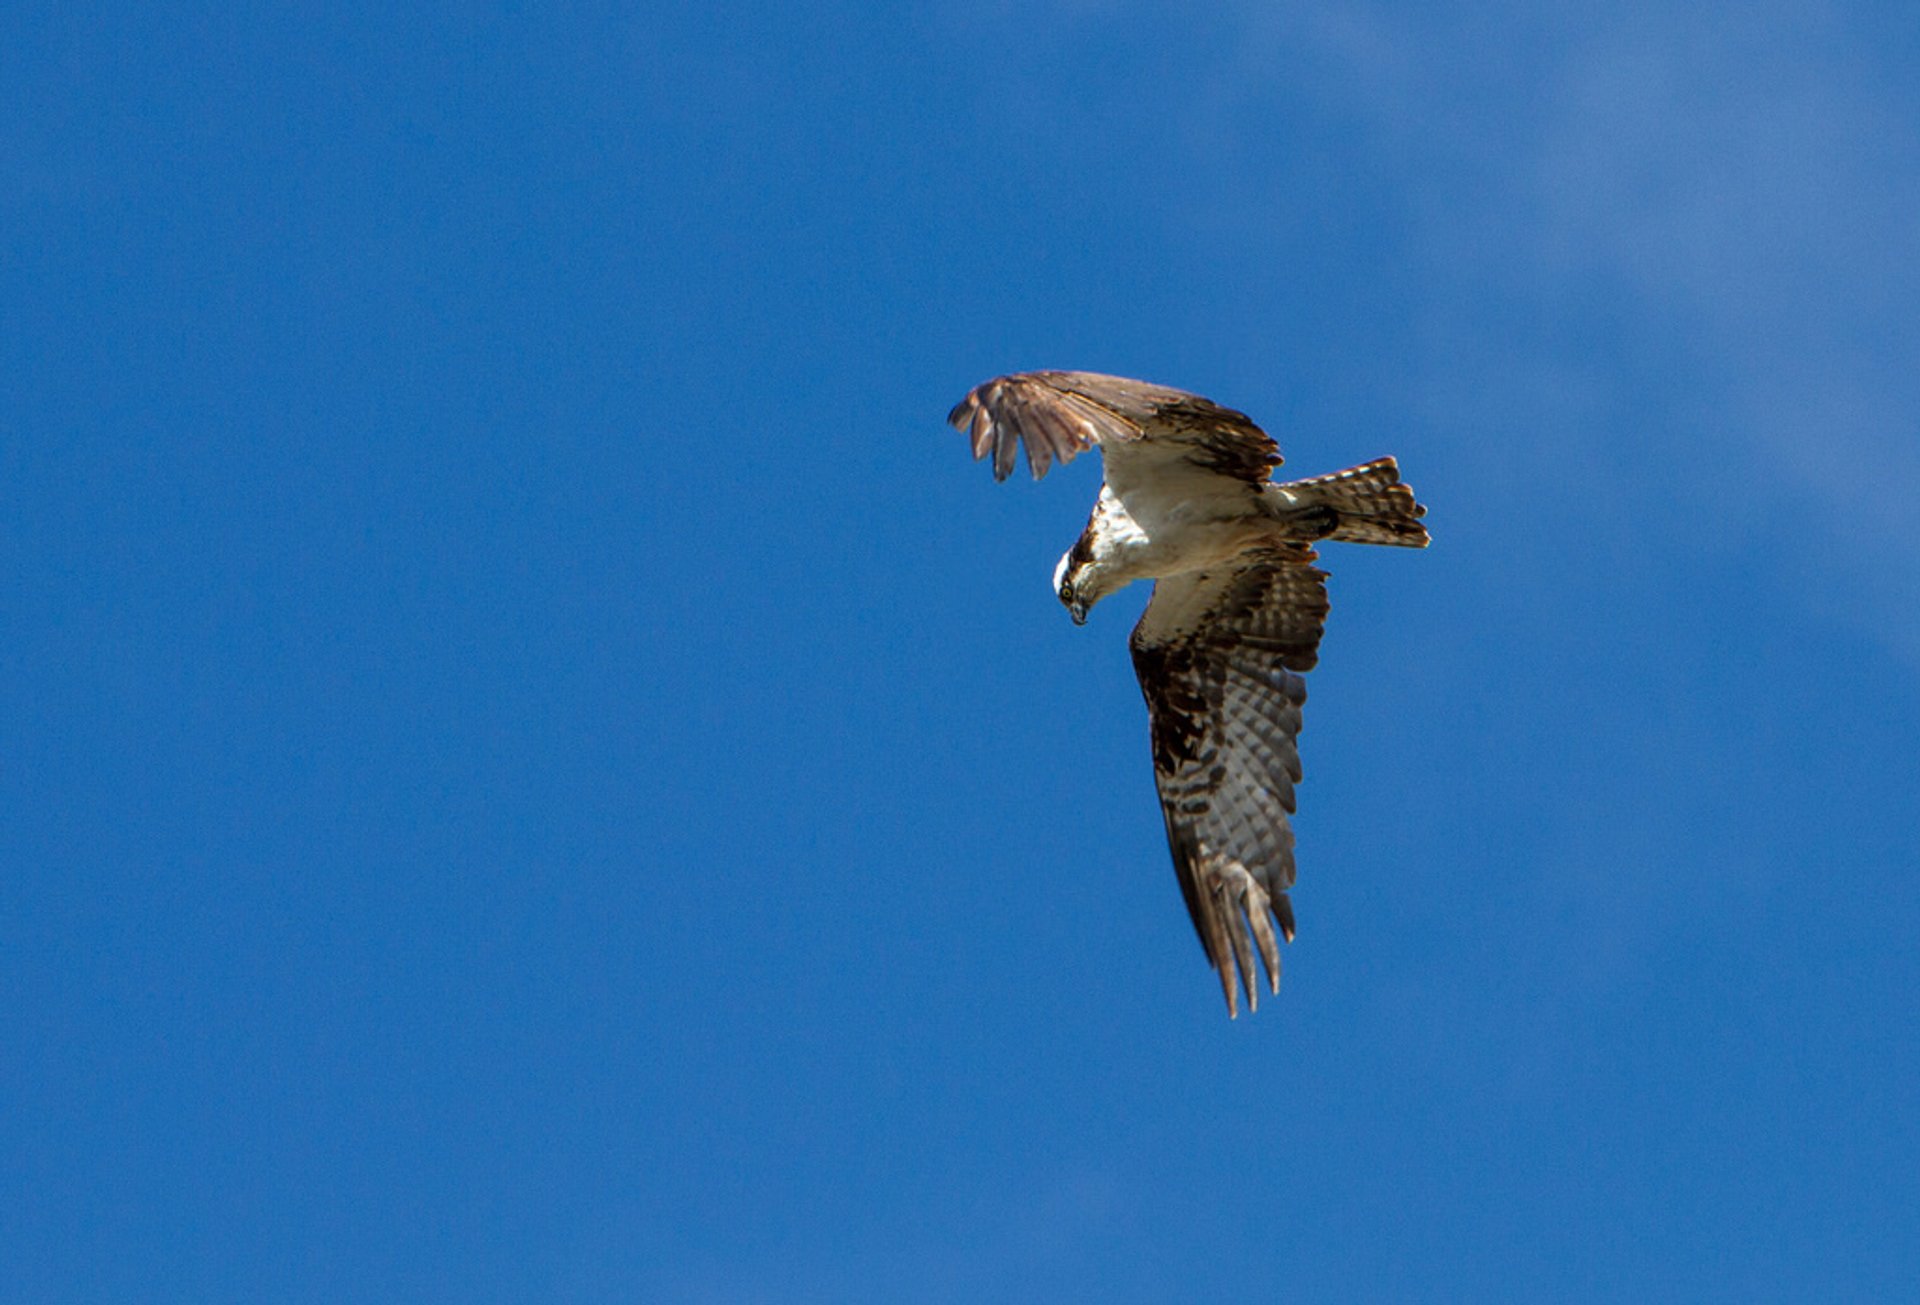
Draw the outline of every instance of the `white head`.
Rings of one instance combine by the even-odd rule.
[[[1054,592],[1071,616],[1076,625],[1086,624],[1088,610],[1103,596],[1096,569],[1083,539],[1059,560],[1053,575]]]

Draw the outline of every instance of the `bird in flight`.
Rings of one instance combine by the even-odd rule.
[[[1053,589],[1077,625],[1101,599],[1138,579],[1155,581],[1151,599],[1130,640],[1132,658],[1148,709],[1155,776],[1173,861],[1190,916],[1235,1017],[1240,987],[1257,1009],[1255,951],[1276,994],[1281,964],[1275,931],[1292,942],[1296,926],[1288,891],[1295,882],[1294,840],[1289,821],[1301,772],[1297,744],[1306,692],[1301,674],[1314,667],[1329,600],[1312,545],[1323,540],[1414,547],[1429,544],[1421,507],[1390,456],[1322,476],[1282,483],[1270,478],[1282,460],[1275,442],[1247,416],[1194,394],[1146,382],[1087,372],[1039,371],[999,377],[977,386],[950,412],[949,423],[969,435],[975,460],[990,456],[996,481],[1012,473],[1021,446],[1034,479],[1092,447],[1101,453],[1105,479],[1086,528],[1054,569]]]

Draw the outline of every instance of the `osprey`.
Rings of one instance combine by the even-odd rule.
[[[1272,992],[1279,991],[1280,959],[1274,924],[1290,943],[1296,925],[1287,890],[1296,882],[1290,818],[1301,771],[1296,742],[1306,690],[1301,674],[1314,666],[1329,600],[1312,545],[1321,540],[1416,547],[1429,544],[1421,507],[1390,456],[1309,480],[1276,483],[1269,474],[1282,460],[1275,442],[1247,416],[1193,394],[1141,381],[1086,372],[1041,371],[997,377],[973,389],[949,414],[950,424],[969,433],[975,460],[991,455],[995,479],[1005,480],[1022,445],[1034,479],[1092,447],[1101,452],[1105,479],[1086,528],[1054,569],[1053,589],[1077,625],[1101,599],[1137,579],[1156,581],[1150,601],[1130,640],[1132,658],[1149,713],[1151,749],[1166,830],[1186,907],[1235,1017],[1240,985],[1257,1009],[1256,946]]]

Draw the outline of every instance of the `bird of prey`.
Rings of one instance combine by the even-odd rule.
[[[1105,480],[1086,528],[1054,569],[1053,588],[1077,625],[1097,602],[1135,580],[1155,581],[1150,601],[1130,640],[1132,659],[1148,709],[1154,769],[1167,835],[1186,906],[1209,961],[1218,973],[1231,1016],[1237,1016],[1239,986],[1257,1009],[1256,948],[1272,992],[1279,991],[1280,961],[1274,926],[1289,943],[1296,928],[1288,891],[1295,882],[1294,840],[1289,821],[1301,772],[1296,742],[1306,690],[1300,674],[1314,667],[1329,600],[1312,545],[1322,540],[1416,547],[1429,543],[1419,504],[1390,456],[1319,477],[1278,484],[1270,475],[1282,460],[1275,442],[1247,416],[1191,393],[1137,380],[1085,372],[1039,371],[999,377],[977,386],[949,413],[950,424],[969,434],[975,460],[991,455],[996,481],[1009,476],[1021,445],[1034,479],[1092,447],[1100,450]]]

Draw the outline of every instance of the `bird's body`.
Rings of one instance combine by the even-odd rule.
[[[1039,372],[1000,377],[975,388],[949,416],[953,424],[970,433],[976,458],[992,454],[996,478],[1006,478],[1022,445],[1035,478],[1089,448],[1100,448],[1106,478],[1086,528],[1055,569],[1054,588],[1078,624],[1101,598],[1136,580],[1155,580],[1155,591],[1130,643],[1149,712],[1156,780],[1182,891],[1203,945],[1220,976],[1231,1013],[1237,1012],[1237,979],[1257,1006],[1253,956],[1256,948],[1276,992],[1280,966],[1274,925],[1292,939],[1293,838],[1288,820],[1300,771],[1296,743],[1306,689],[1300,674],[1314,665],[1328,601],[1311,545],[1321,539],[1425,547],[1424,513],[1389,457],[1303,482],[1274,483],[1269,472],[1282,460],[1272,440],[1245,415],[1183,391],[1093,372]]]
[[[1116,490],[1110,483],[1103,486],[1086,531],[1089,559],[1100,569],[1107,593],[1137,579],[1156,579],[1229,561],[1258,543],[1272,527],[1272,522],[1247,504],[1167,493],[1167,487],[1150,482],[1128,490]]]

